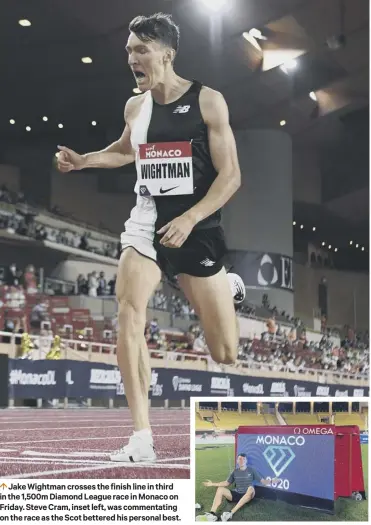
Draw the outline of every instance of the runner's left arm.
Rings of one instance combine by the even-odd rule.
[[[201,111],[204,121],[208,128],[209,145],[212,162],[218,174],[205,197],[184,214],[191,217],[195,224],[206,218],[224,206],[232,197],[241,185],[241,176],[235,139],[229,121],[229,111],[225,100],[221,93],[215,91],[208,88],[202,88],[200,96],[200,105]]]

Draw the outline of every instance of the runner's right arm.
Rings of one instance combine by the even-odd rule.
[[[129,123],[133,108],[137,103],[133,101],[134,97],[128,100],[125,109],[125,120],[126,124],[122,136],[116,141],[106,148],[97,152],[93,152],[81,155],[63,146],[57,146],[60,151],[58,158],[58,169],[63,172],[68,172],[74,170],[79,170],[87,168],[116,168],[135,162],[135,153],[132,148],[130,139],[131,131]]]

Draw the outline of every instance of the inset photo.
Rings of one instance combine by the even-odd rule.
[[[307,401],[284,401],[250,402],[231,399],[227,400],[195,401],[195,473],[196,521],[368,521],[368,402],[329,400],[325,402]]]

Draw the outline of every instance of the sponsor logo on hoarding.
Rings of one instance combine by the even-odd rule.
[[[322,435],[333,434],[333,430],[331,428],[327,427],[297,427],[295,428],[294,429],[294,434],[315,435]]]
[[[294,393],[295,397],[311,397],[312,394],[311,391],[306,391],[305,387],[301,387],[297,385],[294,385]]]
[[[348,397],[348,390],[340,391],[342,390],[336,390],[335,395],[335,397]]]
[[[34,385],[47,386],[56,385],[55,376],[55,371],[48,371],[44,373],[39,374],[35,373],[25,373],[21,370],[15,369],[10,372],[9,381],[11,385],[18,385],[29,386]]]
[[[177,376],[174,376],[172,380],[173,390],[183,392],[181,391],[190,392],[202,392],[202,384],[193,384],[190,378],[185,378]]]
[[[72,378],[72,371],[70,370],[69,369],[66,373],[66,383],[69,385],[73,385],[74,383],[73,379]]]
[[[287,395],[286,387],[286,383],[284,382],[272,382],[271,388],[270,391],[271,394],[276,394]]]
[[[248,383],[244,383],[242,389],[243,387],[243,392],[246,394],[264,394],[264,389],[263,384],[256,385],[252,385]]]
[[[354,397],[364,397],[365,393],[364,395],[364,389],[354,389],[353,394]]]
[[[328,386],[318,386],[316,392],[316,396],[328,396],[330,391],[330,387]]]
[[[157,397],[161,397],[163,393],[163,384],[159,384],[158,381],[158,373],[154,371],[152,371],[151,379],[151,383],[150,387],[152,392],[152,396]]]
[[[121,382],[121,375],[119,370],[115,369],[112,370],[92,368],[90,372],[90,385],[110,385],[115,386]]]
[[[234,389],[229,388],[231,387],[230,382],[231,382],[229,377],[212,377],[211,380],[211,393],[224,394],[230,395],[233,396],[234,394]]]

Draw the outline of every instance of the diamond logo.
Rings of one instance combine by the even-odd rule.
[[[272,469],[276,476],[280,476],[294,459],[296,457],[295,454],[290,447],[286,446],[269,446],[263,453],[264,458]]]
[[[172,380],[172,383],[174,391],[177,391],[178,390],[179,382],[179,378],[178,376],[174,376]]]

